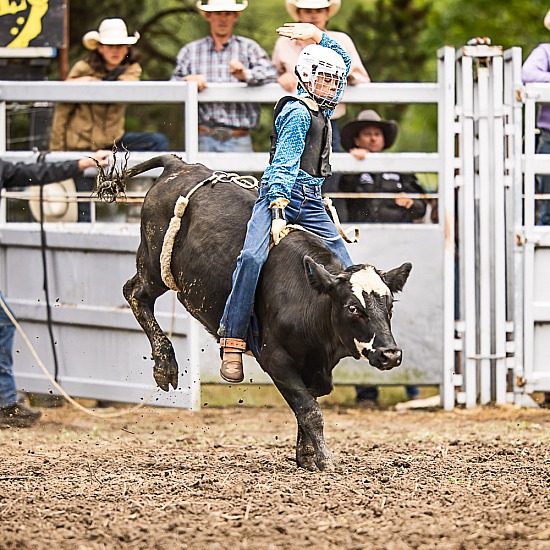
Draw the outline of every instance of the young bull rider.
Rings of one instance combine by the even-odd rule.
[[[321,195],[321,185],[330,173],[331,133],[330,118],[344,90],[351,62],[345,50],[325,33],[310,23],[291,23],[277,29],[278,33],[293,40],[311,41],[300,53],[295,70],[298,80],[298,97],[285,96],[276,105],[274,115],[274,132],[270,154],[270,163],[262,177],[258,197],[248,224],[246,238],[232,277],[232,289],[226,303],[218,332],[223,353],[220,374],[225,381],[237,383],[243,380],[242,354],[246,348],[245,340],[253,307],[255,292],[261,269],[268,257],[271,233],[274,245],[278,245],[287,222],[300,225],[306,230],[317,234],[337,256],[346,269],[353,263],[335,226],[326,212]]]

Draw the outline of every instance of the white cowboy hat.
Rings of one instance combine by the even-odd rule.
[[[291,17],[296,21],[299,21],[298,9],[317,9],[328,8],[328,16],[329,18],[336,14],[340,8],[341,0],[286,0],[286,8]]]
[[[76,222],[78,219],[78,210],[77,201],[69,199],[69,195],[76,193],[76,186],[73,178],[54,183],[48,184],[43,186],[43,210],[45,222]],[[27,188],[27,194],[29,197],[29,206],[32,214],[36,221],[40,221],[40,186],[31,186]]]
[[[236,0],[206,0],[204,4],[203,1],[199,0],[196,3],[197,9],[203,12],[221,12],[223,11],[240,12],[247,8],[248,2],[247,0],[242,0],[242,3],[237,3]]]
[[[129,36],[125,22],[121,18],[104,19],[99,26],[98,31],[90,31],[83,36],[82,41],[85,47],[90,50],[96,50],[99,44],[106,45],[132,45],[136,43],[140,36],[136,31],[133,36]]]
[[[544,24],[547,29],[550,30],[550,10],[548,10],[545,16],[544,20]]]

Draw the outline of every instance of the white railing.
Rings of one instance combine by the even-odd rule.
[[[99,83],[47,82],[22,82],[0,81],[0,151],[6,158],[25,161],[32,158],[31,152],[6,151],[6,104],[12,102],[101,102],[148,103],[172,103],[181,104],[185,141],[185,151],[176,151],[186,162],[201,162],[215,169],[262,172],[267,164],[268,154],[263,152],[238,156],[227,154],[198,153],[198,103],[231,101],[275,104],[285,93],[277,83],[259,87],[249,87],[243,84],[212,84],[199,94],[195,83],[163,82],[103,82]],[[377,84],[365,84],[348,87],[345,93],[344,102],[361,104],[382,103],[437,104],[442,100],[443,89],[438,83],[381,83]],[[436,173],[440,172],[441,164],[438,153],[383,153],[371,156],[366,162],[357,160],[344,153],[333,154],[333,169],[338,172],[358,172],[366,169],[374,171],[387,170]],[[51,159],[60,160],[79,158],[81,153],[51,153]],[[132,165],[150,157],[149,153],[132,153],[130,161]]]

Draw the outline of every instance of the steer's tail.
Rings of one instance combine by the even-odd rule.
[[[106,170],[96,162],[98,167],[98,174],[96,180],[96,186],[95,193],[102,202],[112,203],[120,196],[125,196],[127,180],[135,176],[155,168],[161,168],[166,169],[176,166],[180,167],[185,162],[176,155],[170,154],[161,155],[147,160],[129,169],[126,168],[129,154],[127,150],[125,155],[124,164],[121,168],[118,168],[115,161],[111,167]]]

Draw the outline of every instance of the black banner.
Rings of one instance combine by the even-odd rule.
[[[0,0],[0,47],[16,48],[35,47],[43,47],[60,48],[65,46],[64,25],[64,16],[66,8],[66,0]]]

